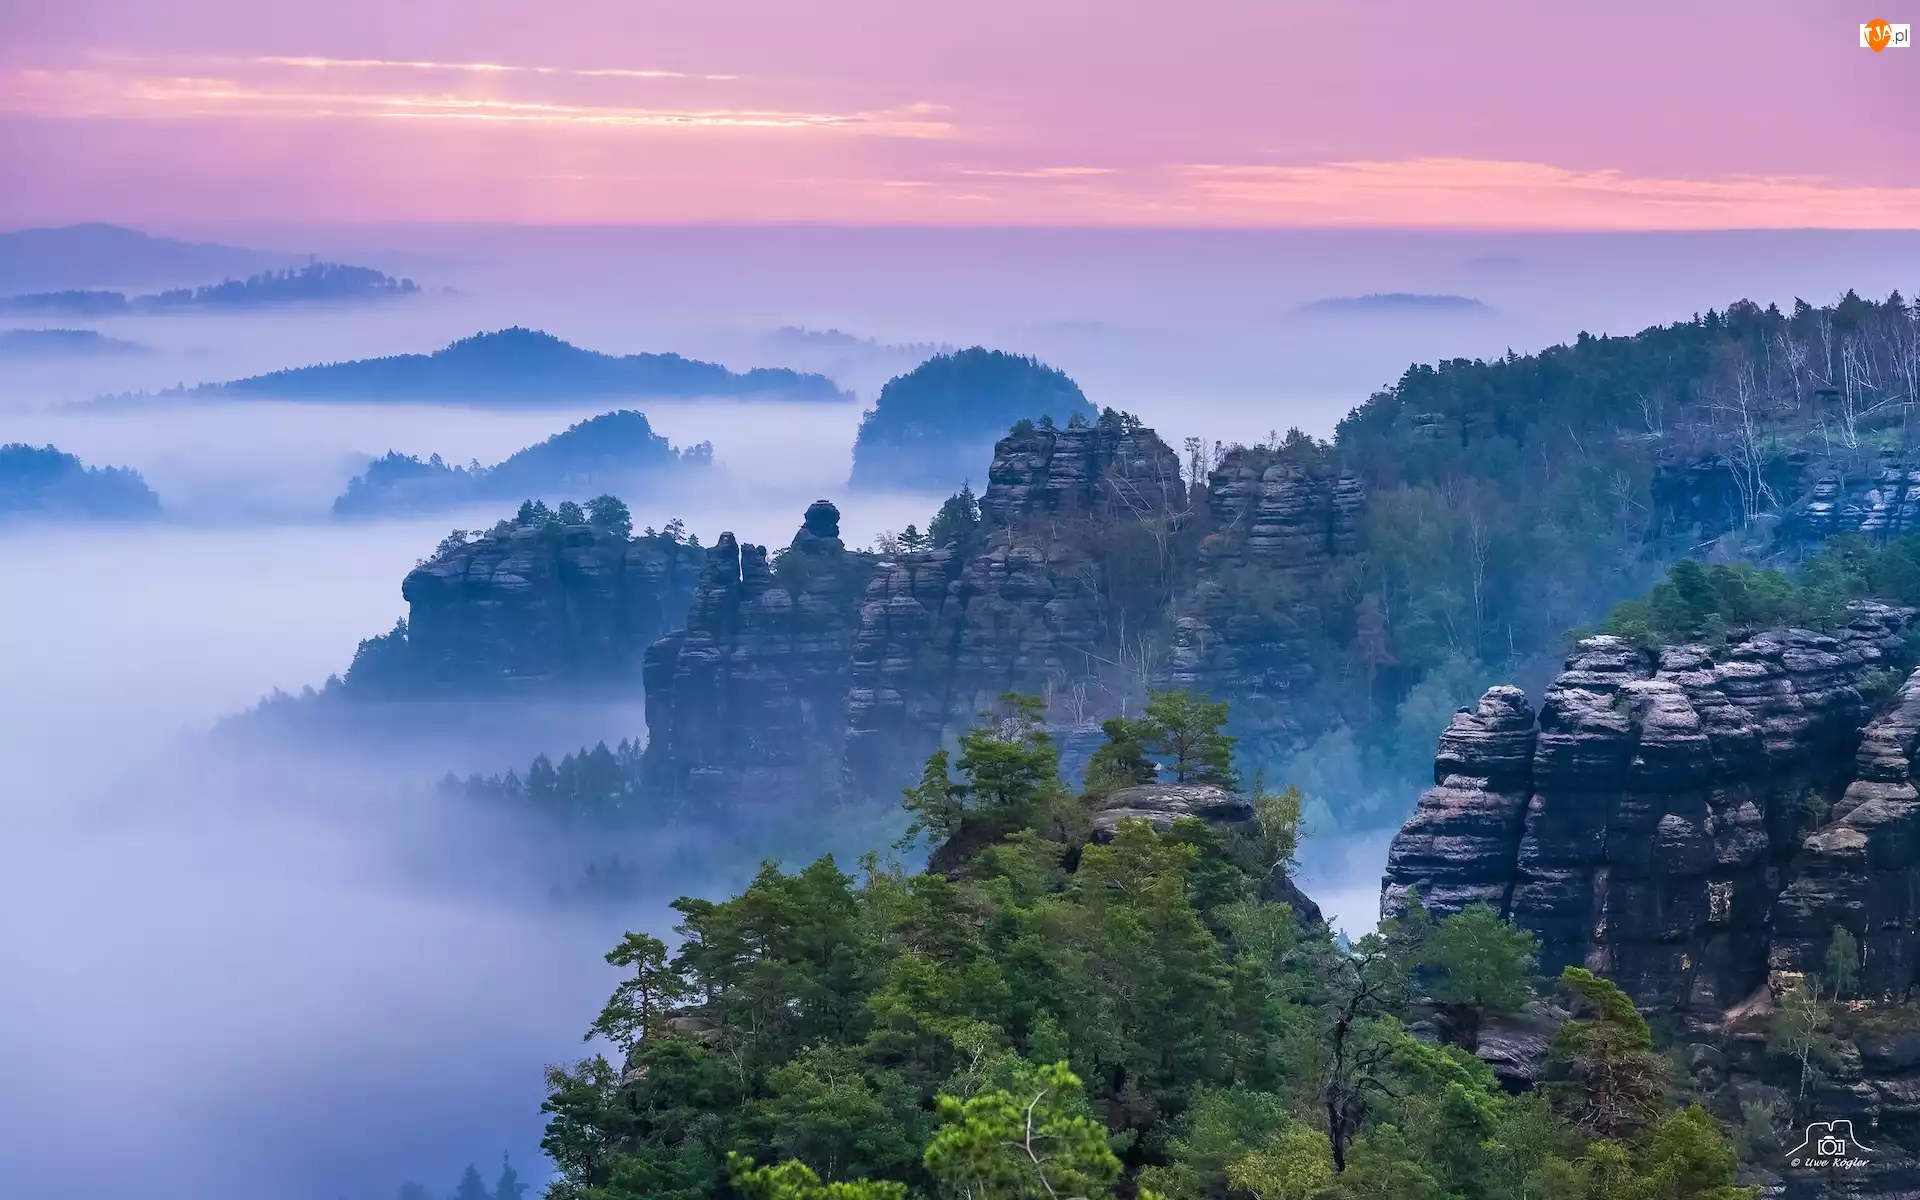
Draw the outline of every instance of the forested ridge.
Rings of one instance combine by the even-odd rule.
[[[1325,571],[1283,585],[1251,575],[1222,581],[1246,619],[1298,625],[1315,665],[1312,704],[1333,717],[1330,727],[1299,751],[1262,750],[1262,759],[1306,788],[1318,820],[1354,827],[1395,824],[1426,773],[1433,739],[1451,711],[1497,680],[1545,681],[1565,651],[1567,630],[1596,622],[1615,602],[1643,592],[1681,558],[1791,566],[1838,532],[1883,539],[1913,526],[1915,408],[1920,392],[1920,315],[1898,292],[1879,303],[1849,293],[1832,305],[1759,306],[1749,301],[1629,336],[1580,338],[1533,354],[1416,365],[1341,421],[1330,443],[1293,434],[1252,450],[1326,472],[1350,471],[1366,490],[1353,554],[1336,557]],[[1215,463],[1234,450],[1215,446]]]
[[[1550,1084],[1524,1097],[1508,1094],[1470,1050],[1479,1024],[1533,1002],[1532,939],[1480,908],[1434,923],[1418,911],[1350,944],[1271,899],[1297,845],[1299,793],[1252,791],[1248,821],[1125,820],[1094,837],[1104,789],[1149,778],[1231,780],[1221,706],[1163,693],[1152,716],[1112,729],[1094,790],[1076,796],[1057,776],[1058,749],[1037,722],[1038,702],[1015,696],[933,759],[906,802],[944,869],[913,873],[870,854],[851,873],[829,856],[790,873],[771,863],[732,900],[679,899],[678,947],[632,932],[606,958],[624,977],[587,1034],[607,1051],[550,1071],[545,1147],[557,1167],[554,1200],[711,1197],[1326,1197],[1733,1197],[1734,1151],[1712,1119],[1687,1097],[1645,1023],[1613,985],[1575,968],[1556,983],[1575,1016],[1554,1039]],[[1408,1024],[1438,1015],[1445,1040],[1413,1037]]]

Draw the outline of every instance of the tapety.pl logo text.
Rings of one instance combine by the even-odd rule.
[[[1860,45],[1877,53],[1889,49],[1903,49],[1912,47],[1911,24],[1893,24],[1880,18],[1860,25]]]

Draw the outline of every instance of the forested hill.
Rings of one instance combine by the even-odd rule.
[[[577,347],[544,332],[516,327],[463,339],[431,354],[411,354],[296,368],[193,389],[191,395],[222,398],[270,398],[290,400],[498,404],[563,402],[606,397],[724,397],[834,401],[848,398],[828,377],[760,367],[739,374],[719,365],[666,354],[610,355]]]
[[[1644,590],[1668,564],[1686,555],[1790,563],[1835,532],[1894,533],[1916,522],[1915,400],[1920,391],[1920,325],[1902,296],[1874,303],[1850,293],[1831,306],[1795,302],[1790,312],[1746,302],[1625,337],[1588,337],[1532,354],[1418,365],[1343,419],[1329,447],[1295,439],[1294,458],[1354,476],[1366,493],[1350,556],[1272,605],[1308,628],[1324,682],[1315,687],[1335,718],[1328,735],[1309,744],[1291,774],[1318,796],[1342,795],[1392,820],[1426,770],[1431,741],[1454,708],[1499,679],[1540,685],[1558,666],[1565,630],[1597,620],[1613,602]],[[1251,580],[1236,593],[1260,604]]]

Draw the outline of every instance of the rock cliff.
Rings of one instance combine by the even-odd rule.
[[[1544,973],[1579,964],[1607,974],[1648,1007],[1714,1019],[1767,982],[1777,900],[1809,856],[1801,847],[1820,811],[1847,792],[1866,823],[1880,818],[1852,761],[1870,713],[1866,692],[1899,649],[1911,612],[1865,603],[1835,636],[1799,631],[1763,633],[1714,653],[1689,645],[1648,652],[1611,636],[1582,640],[1535,713],[1518,688],[1496,687],[1455,717],[1441,738],[1434,782],[1390,848],[1382,910],[1398,912],[1410,887],[1432,911],[1453,912],[1472,902],[1489,903],[1540,937]],[[1811,842],[1851,843],[1855,835],[1821,831]],[[1893,771],[1891,750],[1876,757],[1882,775]],[[1869,745],[1896,745],[1890,733]]]
[[[410,610],[403,645],[388,648],[375,670],[381,684],[394,689],[444,686],[525,688],[554,683],[640,686],[642,658],[649,645],[683,622],[693,598],[702,550],[662,535],[630,538],[585,526],[521,526],[443,550],[411,572],[401,587]],[[360,682],[358,665],[348,681]]]
[[[1903,659],[1913,611],[1865,602],[1836,635],[1770,631],[1717,651],[1687,645],[1648,652],[1608,636],[1581,641],[1535,712],[1519,689],[1499,686],[1456,715],[1440,740],[1433,787],[1391,844],[1381,910],[1398,915],[1410,890],[1436,915],[1487,902],[1540,939],[1543,975],[1579,964],[1614,978],[1645,1012],[1672,1015],[1687,1041],[1681,1057],[1718,1114],[1759,1138],[1757,1181],[1788,1197],[1906,1197],[1920,1192],[1920,888],[1920,670],[1887,698],[1888,665]],[[1843,928],[1862,952],[1847,1003],[1831,1009],[1831,1034],[1811,1071],[1770,1047],[1771,1018],[1787,990],[1804,983],[1834,998],[1829,953]],[[1869,1165],[1832,1180],[1795,1170],[1788,1156],[1808,1121],[1851,1119]],[[1479,1051],[1518,1087],[1536,1077],[1552,1027],[1533,1014]]]
[[[648,735],[645,768],[649,784],[667,795],[702,803],[737,798],[772,800],[839,795],[855,637],[859,627],[861,603],[877,565],[875,555],[846,549],[839,537],[839,510],[824,500],[811,505],[789,547],[770,562],[765,547],[740,543],[728,532],[707,552],[685,626],[654,644],[645,656]]]

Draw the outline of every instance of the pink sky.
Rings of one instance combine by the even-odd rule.
[[[1920,13],[1771,0],[1554,4],[1304,0],[967,0],[680,0],[327,0],[62,0],[0,5],[0,225],[100,219],[152,224],[217,220],[622,222],[813,221],[872,223],[1537,228],[1920,227],[1920,52],[1870,53],[1857,46],[1860,21],[1920,21]]]

